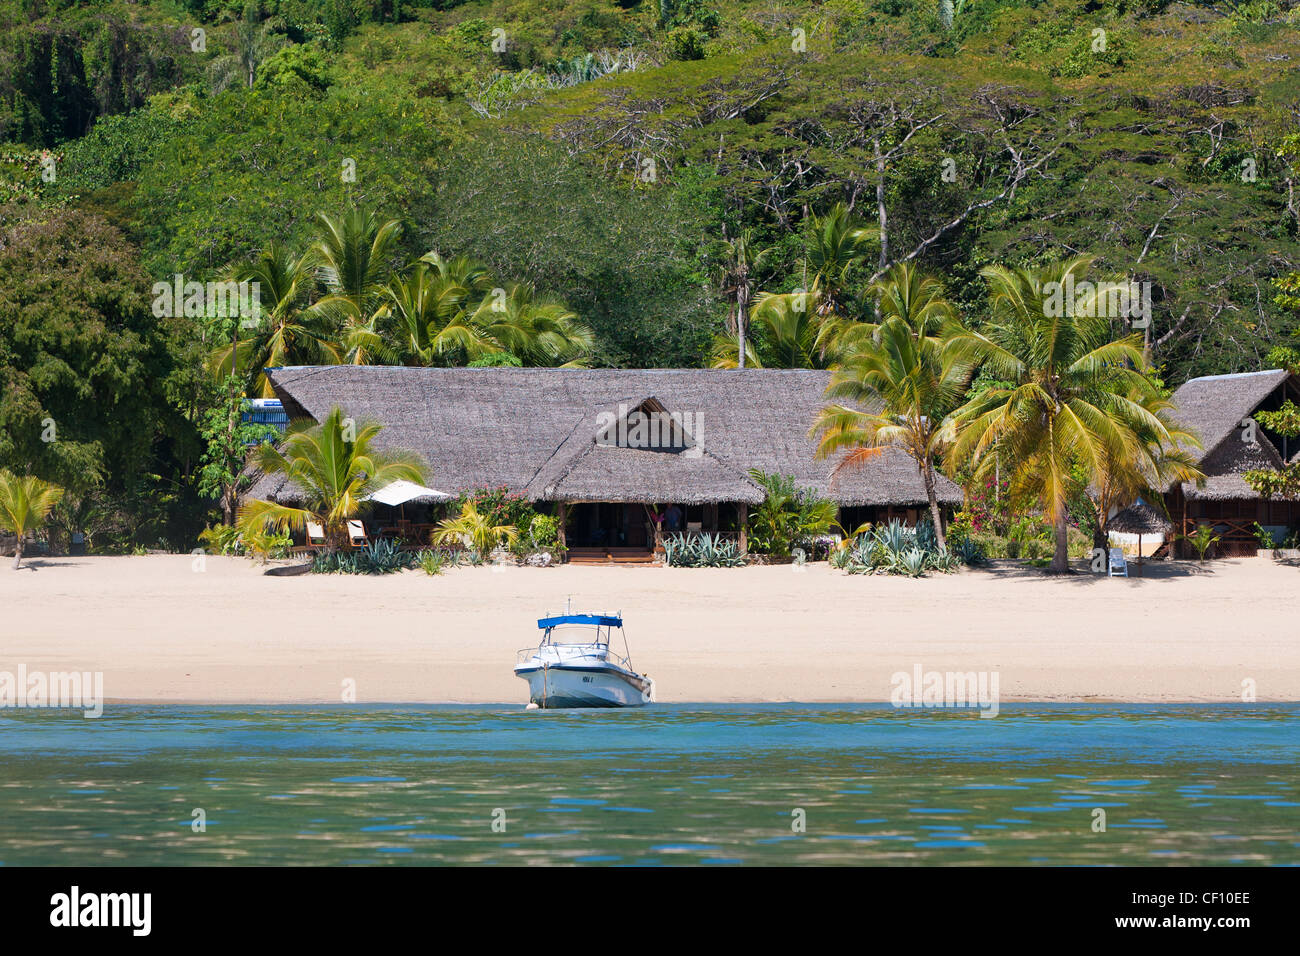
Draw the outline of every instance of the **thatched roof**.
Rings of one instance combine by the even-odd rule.
[[[1106,526],[1108,531],[1142,535],[1167,533],[1172,527],[1172,522],[1160,511],[1151,505],[1139,499],[1137,502],[1122,510],[1110,519]]]
[[[706,501],[759,502],[763,494],[748,476],[750,468],[790,475],[801,485],[845,505],[920,506],[927,498],[917,465],[901,451],[889,449],[862,467],[830,480],[836,460],[818,460],[808,431],[823,405],[830,372],[795,370],[605,370],[500,368],[445,369],[363,366],[328,366],[273,369],[267,376],[292,417],[323,419],[334,405],[356,419],[374,418],[386,426],[376,441],[381,446],[409,448],[421,454],[430,466],[429,482],[450,493],[503,485],[537,500],[701,503]],[[600,414],[620,409],[660,408],[684,421],[692,447],[660,450],[600,444]],[[292,493],[278,477],[263,477],[251,489],[250,496],[275,498]],[[963,494],[950,480],[939,477],[939,498],[943,504],[960,505]]]
[[[1267,370],[1261,372],[1208,376],[1190,380],[1174,392],[1172,400],[1176,407],[1174,414],[1179,423],[1199,436],[1204,447],[1191,450],[1207,479],[1203,488],[1187,482],[1182,485],[1183,494],[1190,500],[1256,499],[1260,496],[1239,476],[1250,469],[1281,467],[1281,456],[1261,429],[1256,429],[1255,442],[1247,442],[1242,422],[1256,411],[1290,376],[1285,370]]]

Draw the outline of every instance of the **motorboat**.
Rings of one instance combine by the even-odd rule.
[[[653,702],[655,698],[654,681],[632,669],[621,614],[568,612],[538,619],[538,628],[543,631],[541,644],[518,651],[515,674],[529,683],[530,708],[636,707]],[[616,628],[625,649],[621,656],[610,646]]]

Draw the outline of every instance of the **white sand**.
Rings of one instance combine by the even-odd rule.
[[[0,565],[0,670],[102,670],[109,700],[192,702],[339,702],[345,680],[355,681],[357,702],[525,702],[525,685],[511,673],[516,651],[537,641],[536,618],[573,600],[574,609],[623,611],[635,666],[654,677],[662,701],[886,701],[896,671],[998,671],[1002,700],[1240,701],[1243,680],[1254,680],[1259,700],[1300,700],[1300,570],[1264,558],[1148,566],[1146,579],[1112,580],[1085,575],[1055,580],[1018,567],[912,579],[850,576],[819,566],[702,570],[626,567],[459,569],[432,578],[417,571],[382,577],[325,576],[267,577],[248,560],[208,557],[203,573],[193,571],[191,556],[37,559],[18,573]]]

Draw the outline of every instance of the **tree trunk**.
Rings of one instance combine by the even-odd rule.
[[[1063,502],[1058,502],[1058,516],[1055,522],[1055,551],[1050,571],[1054,574],[1069,574],[1067,512]]]
[[[738,368],[744,370],[746,361],[746,334],[747,310],[745,301],[742,297],[737,304],[737,325],[738,347]]]
[[[1108,551],[1109,545],[1108,533],[1099,520],[1094,527],[1093,542],[1094,550],[1100,549],[1104,552]]]
[[[12,567],[15,571],[19,568],[23,552],[23,536],[20,532],[17,536],[15,546],[15,555]]]
[[[884,156],[881,151],[879,139],[873,139],[873,146],[877,178],[876,185],[876,200],[880,238],[879,270],[884,271],[889,264],[888,223],[885,202],[886,185],[885,180],[886,167]]]
[[[924,463],[922,468],[930,513],[934,527],[938,544],[941,552],[947,552],[946,536],[943,529],[941,516],[937,500],[936,481],[932,460],[927,459]]]

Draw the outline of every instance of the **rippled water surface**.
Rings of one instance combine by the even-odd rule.
[[[621,864],[992,863],[1015,864],[1300,864],[1300,706],[1020,706],[983,720],[975,712],[899,711],[880,706],[791,704],[752,706],[661,705],[630,711],[523,712],[515,708],[391,707],[382,709],[114,707],[98,720],[52,711],[0,711],[0,864],[249,864],[550,863]]]

